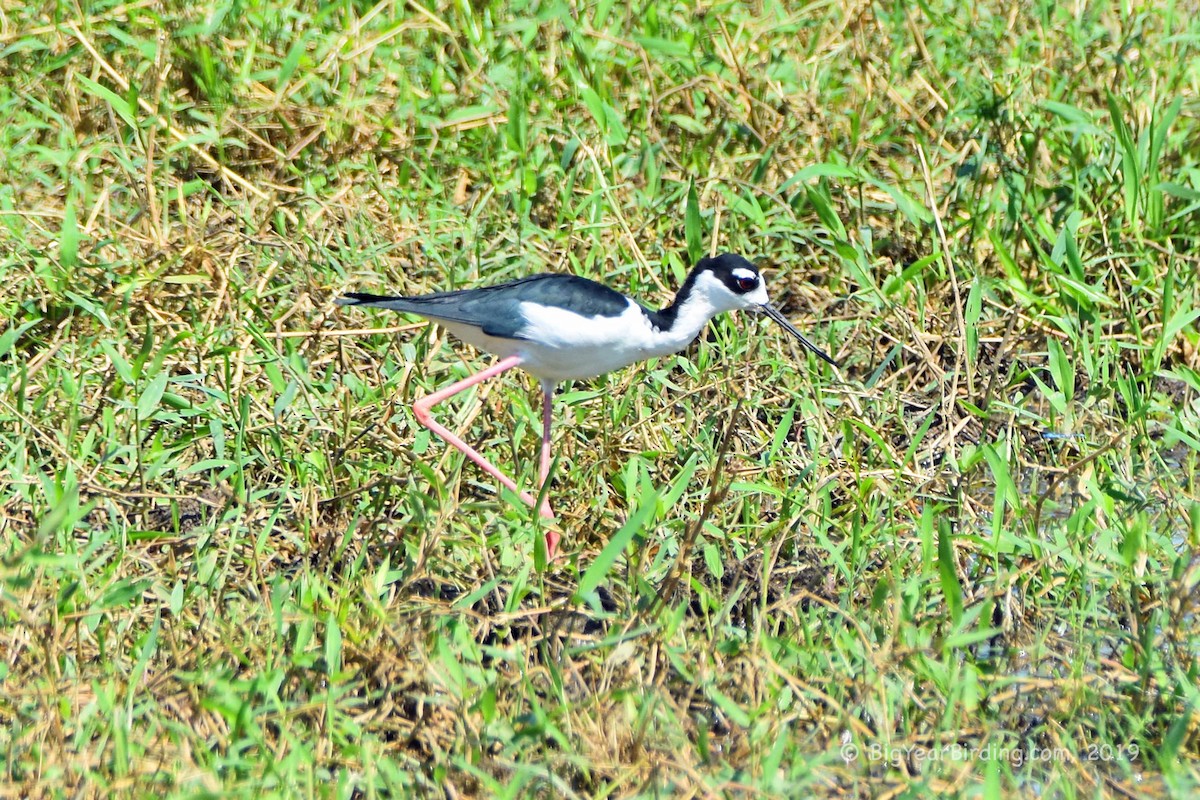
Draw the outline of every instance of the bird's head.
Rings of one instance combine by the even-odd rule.
[[[740,255],[726,253],[701,259],[696,265],[689,276],[681,293],[688,293],[707,304],[716,313],[741,309],[751,309],[764,313],[779,324],[805,347],[827,362],[836,367],[837,363],[828,355],[797,330],[769,300],[763,277],[755,265]]]

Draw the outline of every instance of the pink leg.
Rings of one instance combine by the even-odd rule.
[[[452,396],[473,386],[519,365],[522,359],[518,356],[511,356],[465,379],[414,402],[414,413],[420,423],[458,449],[482,469],[512,491],[517,493],[526,504],[532,507],[537,504],[536,498],[526,492],[522,492],[514,482],[488,461],[478,452],[439,423],[432,419],[431,408]],[[543,506],[541,512],[544,517],[551,518],[548,503]]]
[[[553,387],[552,383],[543,382],[543,432],[540,463],[539,484],[541,491],[545,492],[545,499],[540,513],[544,518],[553,519],[553,515],[550,507],[548,487],[546,485],[549,474],[551,459],[551,436]],[[561,538],[560,534],[552,528],[547,528],[545,537],[547,550],[547,558],[553,559],[559,542]]]

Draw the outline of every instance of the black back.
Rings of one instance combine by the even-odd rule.
[[[589,279],[569,274],[543,273],[496,285],[416,296],[384,296],[353,292],[346,296],[347,304],[380,305],[393,310],[417,314],[431,319],[463,323],[478,327],[488,335],[505,338],[519,338],[525,323],[519,305],[524,302],[565,309],[590,317],[616,317],[628,310],[630,300],[615,290]],[[702,258],[690,272],[671,305],[656,311],[639,305],[657,330],[668,330],[673,326],[681,306],[692,292],[698,275],[708,271],[738,295],[745,292],[734,275],[734,270],[745,270],[759,276],[757,267],[738,254],[726,253],[710,258]]]
[[[566,309],[586,316],[614,318],[628,309],[628,300],[617,291],[591,280],[575,275],[544,273],[497,285],[407,297],[389,297],[357,293],[346,295],[357,304],[373,304],[384,302],[392,309],[418,314],[432,319],[463,323],[479,327],[488,335],[506,338],[518,338],[525,321],[520,312],[520,304],[526,302]]]

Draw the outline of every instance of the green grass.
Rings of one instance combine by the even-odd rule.
[[[1187,5],[856,5],[609,3],[302,4],[150,1],[9,5],[0,15],[0,660],[0,795],[55,796],[1025,797],[1190,796],[1200,784],[1200,488],[1200,256],[1200,25]],[[773,299],[844,367],[835,373],[753,316],[719,318],[689,351],[560,390],[553,494],[565,555],[543,569],[533,563],[540,524],[513,498],[414,423],[410,402],[488,361],[415,320],[334,308],[343,290],[420,291],[488,283],[552,268],[598,279],[662,303],[698,254],[738,250],[768,269]],[[440,408],[443,419],[528,486],[536,471],[540,415],[534,381],[513,372]]]

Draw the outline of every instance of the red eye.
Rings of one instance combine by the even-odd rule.
[[[737,277],[736,283],[739,290],[743,292],[748,292],[757,286],[757,279],[753,277]]]

